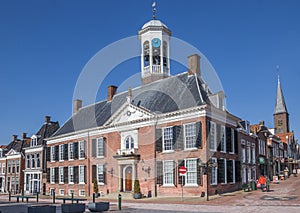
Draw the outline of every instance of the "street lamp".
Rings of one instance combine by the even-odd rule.
[[[211,158],[209,158],[209,160],[205,163],[201,162],[201,159],[199,162],[199,166],[203,168],[204,168],[207,178],[206,179],[207,190],[206,191],[207,194],[206,198],[207,196],[207,201],[209,201],[209,191],[210,179],[209,181],[210,169],[213,168],[214,168],[218,166],[217,162],[213,162]]]

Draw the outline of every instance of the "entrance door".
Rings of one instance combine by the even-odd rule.
[[[33,186],[33,192],[35,195],[38,191],[38,182],[39,181],[35,180]]]
[[[125,191],[132,191],[132,167],[127,167],[125,171]]]

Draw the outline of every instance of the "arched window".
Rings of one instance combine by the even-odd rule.
[[[125,141],[126,150],[127,149],[133,149],[134,147],[134,139],[130,136],[128,136]]]
[[[167,42],[165,40],[163,43],[163,66],[167,67],[168,66],[167,61],[167,56],[168,58],[167,54],[168,54],[167,50],[168,50],[167,46]]]
[[[144,67],[145,67],[149,66],[150,62],[149,60],[150,58],[149,59],[150,52],[149,45],[149,41],[145,41],[143,45],[143,51],[144,63]]]

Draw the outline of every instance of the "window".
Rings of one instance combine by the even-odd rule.
[[[253,144],[252,147],[252,164],[255,164],[256,162],[256,157],[255,144]]]
[[[59,167],[59,183],[62,184],[64,183],[64,167]]]
[[[184,125],[185,137],[185,149],[189,149],[196,148],[196,123],[191,123],[193,124],[188,124]]]
[[[250,165],[251,161],[251,148],[249,144],[247,147],[247,163],[249,163]]]
[[[71,183],[74,183],[74,167],[73,166],[69,166],[68,168],[68,172],[69,178],[68,176],[69,184]]]
[[[79,196],[85,196],[85,190],[79,190]]]
[[[84,166],[85,165],[79,165],[79,183],[80,183],[84,184],[85,182],[85,176],[84,169],[85,171]]]
[[[163,150],[166,151],[172,151],[173,149],[173,128],[171,127],[166,127],[168,128],[163,128]]]
[[[12,161],[12,173],[15,173],[15,161]]]
[[[185,182],[187,182],[184,184],[189,185],[197,185],[197,159],[186,159],[185,161],[185,165],[187,169]]]
[[[36,165],[38,169],[40,166],[40,154],[38,152],[36,155],[36,159],[37,163],[36,164],[38,165]]]
[[[85,157],[85,141],[80,141],[79,144],[79,159],[84,159]]]
[[[251,175],[252,172],[250,166],[248,169],[248,180],[249,182],[252,178],[252,173]]]
[[[145,41],[143,45],[144,57],[144,67],[145,67],[149,66],[149,62],[150,64],[149,59],[150,52],[149,47],[149,41]]]
[[[19,189],[19,177],[15,177],[15,188],[17,192]]]
[[[73,160],[74,158],[74,143],[69,143],[68,145],[69,157],[68,155],[69,159],[69,160]]]
[[[19,173],[20,166],[19,163],[21,161],[17,160],[16,163],[16,172]]]
[[[74,190],[73,189],[69,189],[69,196],[72,196],[72,193],[74,196]]]
[[[30,168],[30,155],[26,155],[26,163],[27,161],[26,166],[28,168]]]
[[[231,148],[230,152],[233,153],[235,152],[235,135],[234,137],[235,134],[234,129],[231,128]]]
[[[172,185],[173,187],[174,183],[174,162],[172,161],[163,161],[163,185]]]
[[[101,138],[97,138],[97,157],[103,157],[104,155],[104,139],[102,136]]]
[[[0,149],[0,157],[3,157],[3,151],[4,150]]]
[[[64,159],[64,145],[62,144],[63,145],[59,145],[59,161],[63,161]]]
[[[216,145],[217,147],[216,142],[216,123],[212,122],[210,122],[210,126],[209,139],[209,149],[212,151],[216,151]]]
[[[32,137],[31,140],[31,146],[37,146],[37,138],[36,137]]]
[[[265,155],[266,153],[265,154],[266,142],[264,141],[259,139],[259,154],[261,155]]]
[[[216,167],[211,167],[211,177],[210,181],[211,185],[216,185],[217,183],[217,177],[218,179],[217,174],[218,168]],[[212,158],[211,161],[212,165],[213,164],[217,163],[217,159],[216,158]]]
[[[235,161],[233,160],[227,160],[226,165],[227,169],[226,167],[227,171],[227,183],[235,183]]]
[[[31,156],[31,164],[32,168],[35,168],[35,157],[33,153]]]
[[[227,163],[226,159],[218,159],[218,182],[222,184],[226,184],[227,182],[227,172],[228,174],[228,180],[230,181],[231,176],[230,171],[227,171]],[[230,163],[228,163],[228,169],[232,168],[230,167]]]
[[[55,183],[55,168],[50,168],[50,183],[53,184]]]
[[[51,162],[55,161],[55,147],[53,146],[51,146],[50,151],[51,152],[50,155],[50,161],[53,161]]]
[[[226,137],[225,130],[225,126],[221,126],[221,131],[220,135],[221,133],[220,142],[221,150],[219,151],[223,152],[226,152]]]
[[[242,163],[245,163],[246,161],[246,156],[245,147],[242,147],[241,154],[242,156],[241,157]]]
[[[105,180],[104,177],[105,179],[104,174],[104,165],[97,165],[97,182],[102,185],[105,183]]]
[[[53,192],[55,192],[55,189],[54,188],[50,188],[50,192],[49,192],[51,197],[52,195],[53,197]]]
[[[11,161],[8,161],[8,164],[7,169],[8,173],[11,173]]]
[[[4,174],[5,172],[5,163],[2,163],[1,173]]]
[[[134,139],[130,136],[128,136],[125,140],[125,145],[126,149],[133,149],[134,147]]]
[[[64,189],[59,189],[59,194],[60,196],[64,196]]]

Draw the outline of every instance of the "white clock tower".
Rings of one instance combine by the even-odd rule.
[[[146,23],[138,33],[142,51],[141,56],[141,64],[142,84],[147,84],[157,80],[165,78],[170,76],[170,70],[169,47],[169,42],[171,35],[171,31],[167,27],[167,26],[160,21],[156,19],[156,13],[155,2],[152,6],[153,8],[153,19]]]

